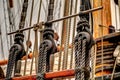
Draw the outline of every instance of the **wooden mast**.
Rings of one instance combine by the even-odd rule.
[[[110,0],[93,0],[93,7],[103,6],[103,9],[101,11],[93,12],[93,16],[94,20],[93,18],[94,24],[94,37],[97,38],[101,36],[101,34],[99,35],[100,30],[98,29],[100,29],[99,26],[100,24],[105,26],[109,27],[110,24],[111,26],[111,13]],[[103,35],[107,35],[108,33],[108,28],[103,28]]]

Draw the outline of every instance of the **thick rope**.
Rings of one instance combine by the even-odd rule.
[[[10,50],[9,58],[7,67],[7,71],[5,80],[9,80],[11,78],[13,70],[16,60],[16,58],[19,52],[20,52],[18,47],[20,47],[20,46],[16,44],[17,45],[12,46]],[[14,68],[14,70],[15,70],[15,69]]]
[[[76,23],[76,17],[74,17],[74,23],[73,28],[72,41],[72,46],[75,46],[74,45],[74,43],[75,31],[76,25],[75,27]],[[70,66],[70,70],[72,68],[73,60],[73,47],[72,48],[71,51],[71,55]],[[76,0],[75,5],[76,3],[75,8],[74,14],[75,13],[77,12],[77,6],[78,0]]]
[[[81,68],[84,68],[89,66],[85,66],[85,62],[86,62],[88,61],[85,61],[86,53],[86,40],[82,40],[82,47],[81,60]],[[83,72],[81,72],[81,79],[85,80],[85,73]]]
[[[46,62],[47,64],[47,54],[48,48],[46,44],[41,44],[40,49],[39,57],[38,66],[38,71],[37,80],[44,80],[45,78],[44,79],[44,74],[48,69]]]

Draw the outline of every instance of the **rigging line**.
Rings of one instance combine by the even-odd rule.
[[[101,30],[102,37],[101,37],[101,54],[102,54],[101,59],[102,59],[101,65],[102,65],[102,74],[104,70],[103,70],[105,68],[103,67],[103,63],[104,63],[103,57],[105,56],[103,54],[104,52],[103,52],[104,47],[103,46],[105,45],[103,44],[103,27],[101,28],[102,30]],[[104,13],[102,11],[100,11],[101,22],[100,23],[103,24],[102,20],[103,18],[102,18],[102,14]],[[102,6],[102,2],[103,2],[103,0],[100,0],[100,4]],[[102,80],[104,80],[104,77],[102,76]],[[103,74],[102,75],[103,75]]]
[[[115,57],[115,61],[112,73],[111,78],[111,80],[113,80],[114,76],[114,74],[117,62],[117,59],[120,55],[120,49],[119,47],[119,52],[116,58]]]
[[[63,21],[63,29],[66,29],[63,31],[63,35],[62,36],[63,36],[63,43],[65,44],[64,53],[63,53],[63,65],[62,65],[62,69],[67,69],[67,65],[66,65],[67,64],[67,53],[68,51],[67,51],[67,48],[66,48],[68,44],[68,42],[65,39],[68,39],[66,38],[67,37],[67,34],[66,34],[68,30],[67,29],[68,28],[68,20],[65,20]],[[65,5],[64,6],[66,7],[64,8],[64,16],[68,15],[69,13],[68,12],[69,12],[69,0],[65,0]],[[64,43],[65,42],[65,43]]]
[[[60,67],[61,67],[61,57],[62,57],[62,49],[60,49],[60,52],[59,52],[59,59],[58,59],[58,71],[60,70]],[[61,10],[61,0],[60,0],[59,14],[58,15],[60,17],[60,10]],[[61,48],[62,46],[59,47]],[[62,39],[61,40],[62,40]],[[61,41],[62,42],[62,41]],[[60,43],[61,44],[61,43]]]
[[[74,17],[73,28],[72,41],[72,46],[74,45],[74,39],[75,35],[76,23],[76,17]],[[70,62],[70,68],[72,68],[73,59],[72,61],[73,57],[73,47],[72,47],[71,52],[71,58],[72,58]],[[77,7],[78,3],[77,5],[78,1],[79,0],[76,0],[75,4],[75,8],[74,13],[77,13]]]
[[[101,33],[102,31],[101,43],[101,47],[102,59],[102,64],[101,62],[102,67],[102,74],[104,70],[103,69],[104,69],[103,66],[103,59],[104,55],[103,57],[103,51],[104,47],[102,46],[104,46],[103,41],[103,28],[102,26],[102,30]],[[102,75],[102,80],[104,80],[103,76]]]
[[[91,73],[92,71],[91,79],[94,80],[95,80],[95,76],[93,75],[95,75],[95,71],[96,61],[96,55],[97,49],[97,45],[96,44],[92,47],[91,51],[92,49],[91,54],[91,69],[92,67]]]
[[[69,42],[70,42],[70,31],[71,31],[72,27],[71,27],[71,24],[72,24],[72,18],[69,19],[68,27],[69,27],[68,34],[67,35],[68,35],[68,45],[67,45],[67,49],[69,49]],[[70,8],[69,11],[70,12],[69,15],[72,15],[72,11],[74,10],[72,8],[73,7],[73,0],[70,1]],[[70,59],[72,63],[72,59],[73,57],[70,56]],[[68,55],[68,52],[67,52],[67,55]],[[70,66],[71,66],[71,63]],[[68,51],[68,50],[67,50]],[[71,54],[72,55],[72,54]],[[67,64],[66,64],[67,65]]]
[[[68,63],[68,53],[69,49],[68,51],[70,38],[70,33],[71,29],[70,31],[71,27],[71,17],[68,21],[67,26],[66,25],[67,29],[66,32],[67,30],[66,35],[65,48],[64,55],[65,53],[65,67],[63,68],[67,69]],[[67,13],[71,15],[72,13],[72,4],[73,0],[71,0],[69,4],[69,8],[68,6],[69,10],[68,12],[70,13]]]
[[[34,50],[35,62],[35,67],[37,73],[38,71],[38,64],[37,66],[38,62],[38,29],[36,29],[38,28],[34,29],[35,33],[35,41]],[[39,4],[39,8],[38,15],[37,23],[39,23],[41,12],[41,8],[42,0],[40,0]]]
[[[32,4],[31,8],[30,19],[29,26],[31,26],[32,22],[33,10],[34,4],[34,0],[32,0]],[[26,70],[27,62],[28,54],[28,50],[29,48],[27,44],[27,46],[26,53],[27,51],[25,63],[24,67],[25,65],[24,70],[24,76],[26,74]],[[28,37],[27,41],[30,41],[30,34],[31,30],[29,28]]]
[[[32,61],[31,60],[30,72],[30,76],[32,74],[33,66],[34,59],[35,53],[34,51],[35,49],[35,43],[34,41],[34,50],[31,52],[33,52]]]
[[[20,16],[21,11],[20,7],[17,11],[17,12],[13,18],[14,23],[15,22],[15,18],[16,19],[19,14]],[[1,23],[1,24],[5,23],[4,22],[5,21],[3,20],[0,21],[4,21],[2,22]],[[34,8],[34,11],[37,7],[36,5]],[[37,3],[36,1],[35,5],[39,4]],[[19,1],[20,0],[18,0],[18,1]],[[28,3],[28,5],[29,5],[29,4]]]
[[[4,13],[5,25],[6,34],[7,34],[7,26],[8,28],[7,24],[6,20],[7,20],[6,14],[5,11],[6,13],[5,6],[5,0],[3,0],[3,3]],[[7,35],[6,35],[7,43],[7,49],[9,49],[9,44]]]

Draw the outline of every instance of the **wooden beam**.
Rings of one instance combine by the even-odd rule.
[[[109,27],[110,24],[111,26],[111,11],[110,0],[93,0],[93,7],[103,6],[103,9],[99,11],[93,12],[93,16],[94,26],[94,37],[97,38],[102,36],[101,30],[102,28],[99,27],[100,23],[101,24],[105,26]],[[108,28],[103,28],[103,36],[104,35],[110,34],[108,32]]]
[[[101,38],[103,38],[104,41],[111,41],[116,42],[120,42],[120,32],[117,32],[113,33],[106,35],[102,37],[101,37],[95,39],[96,42],[100,42],[101,40]]]
[[[45,74],[45,78],[48,79],[56,78],[65,77],[74,76],[75,72],[73,69],[69,69],[71,70],[66,70],[54,72],[49,72]],[[29,76],[15,77],[11,79],[13,80],[36,80],[36,75],[31,75],[33,76]]]

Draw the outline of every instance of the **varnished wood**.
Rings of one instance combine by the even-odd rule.
[[[93,0],[94,4],[93,2],[93,7],[102,6],[103,6],[103,9],[99,11],[95,12],[93,12],[93,16],[94,20],[93,19],[94,23],[94,37],[97,38],[101,36],[102,36],[101,30],[102,28],[99,27],[99,24],[101,24],[105,26],[109,27],[110,24],[111,26],[111,13],[110,0]],[[103,28],[103,34],[103,35],[107,35],[108,33],[108,28]]]
[[[48,79],[54,78],[65,77],[74,76],[75,72],[73,69],[69,69],[71,70],[66,70],[55,72],[49,72],[45,74],[45,78]],[[32,76],[28,76],[16,77],[12,78],[12,80],[36,80],[36,75],[30,75]]]

